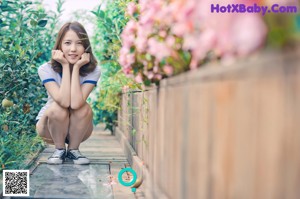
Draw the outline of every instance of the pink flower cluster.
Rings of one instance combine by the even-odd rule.
[[[165,77],[171,76],[187,70],[196,68],[210,58],[220,58],[225,60],[234,57],[247,55],[255,51],[263,45],[266,37],[267,30],[261,16],[257,14],[210,13],[210,5],[213,3],[218,3],[218,0],[173,0],[168,3],[163,0],[140,0],[138,6],[132,2],[128,4],[127,10],[127,14],[131,19],[127,24],[124,29],[121,36],[122,40],[122,47],[120,51],[119,60],[125,74],[130,77],[134,77],[137,82],[141,83],[147,80],[151,82],[156,82]],[[237,3],[242,2],[246,4],[256,1],[254,0],[237,0]],[[233,1],[225,0],[221,2],[230,4]]]

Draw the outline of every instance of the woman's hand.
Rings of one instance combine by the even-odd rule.
[[[75,66],[79,68],[80,68],[86,64],[90,62],[90,53],[84,53],[81,55],[81,59],[80,59],[73,65]]]
[[[68,61],[67,60],[64,56],[63,52],[60,50],[52,50],[52,59],[53,59],[58,62],[63,66],[65,65],[69,65]]]

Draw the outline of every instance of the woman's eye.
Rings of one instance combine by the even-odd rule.
[[[65,42],[65,44],[69,45],[71,43],[69,42]]]

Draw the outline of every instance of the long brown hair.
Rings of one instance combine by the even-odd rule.
[[[68,22],[62,26],[58,33],[55,44],[53,48],[53,50],[62,50],[61,46],[62,40],[68,30],[73,30],[82,41],[86,53],[90,53],[90,62],[80,68],[80,76],[85,76],[89,73],[93,71],[97,65],[97,61],[94,55],[93,56],[91,45],[86,31],[82,25],[78,22]],[[62,65],[58,62],[54,60],[53,61],[52,57],[50,62],[54,71],[61,73],[62,71]]]

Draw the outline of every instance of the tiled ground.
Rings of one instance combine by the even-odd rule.
[[[72,162],[68,161],[61,165],[50,165],[46,164],[47,158],[51,155],[54,150],[54,146],[50,146],[43,151],[39,156],[35,165],[30,170],[30,197],[25,198],[70,199],[103,199],[128,199],[135,198],[129,187],[125,187],[117,182],[118,174],[121,169],[128,166],[128,162],[118,141],[115,136],[111,135],[110,132],[104,131],[101,127],[97,127],[90,138],[80,146],[80,151],[91,160],[91,165],[74,165]]]

